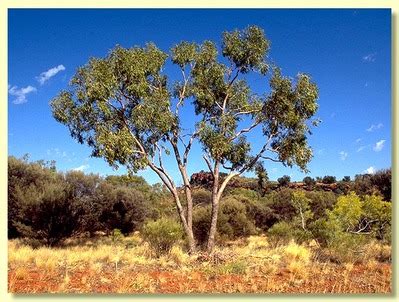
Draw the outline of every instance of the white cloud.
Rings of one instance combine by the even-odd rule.
[[[372,132],[376,130],[381,129],[383,126],[383,124],[381,123],[377,124],[373,124],[367,129],[366,130],[366,131],[371,132]]]
[[[379,141],[374,145],[373,150],[376,152],[378,152],[382,150],[384,146],[385,140],[381,140]]]
[[[8,93],[11,95],[16,97],[13,101],[13,103],[18,105],[21,104],[25,103],[28,101],[26,97],[28,93],[35,92],[38,90],[35,87],[29,86],[22,88],[18,89],[18,87],[16,86],[12,86],[8,85]]]
[[[71,169],[74,171],[83,171],[89,168],[89,166],[87,163],[86,165],[82,165],[78,167]]]
[[[376,53],[370,53],[362,57],[363,61],[366,62],[375,62],[376,58]]]
[[[361,137],[360,139],[359,137],[358,140],[357,138],[355,142],[358,143],[362,141]]]
[[[360,152],[366,148],[366,146],[360,146],[357,150],[356,152]]]
[[[374,167],[372,166],[369,167],[369,168],[362,172],[365,173],[370,174],[374,174],[376,171]]]
[[[344,161],[348,156],[348,153],[344,151],[341,151],[340,153],[339,151],[340,159]]]
[[[41,73],[37,78],[36,76],[37,81],[42,85],[48,80],[52,77],[54,76],[61,71],[65,70],[65,68],[63,65],[59,65],[57,66],[52,68],[46,71]]]

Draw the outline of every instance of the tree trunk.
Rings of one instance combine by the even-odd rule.
[[[178,212],[181,221],[186,235],[188,240],[189,250],[189,254],[194,253],[196,249],[196,245],[193,234],[192,227],[193,226],[189,227],[186,218],[184,214],[184,211],[179,198],[177,190],[174,190],[172,193],[174,197]]]
[[[215,244],[215,237],[217,230],[217,224],[219,204],[222,195],[229,181],[239,173],[232,173],[228,175],[219,188],[219,166],[217,165],[215,169],[214,179],[213,189],[212,194],[212,206],[211,221],[208,238],[207,249],[208,254],[212,254]]]
[[[208,237],[207,247],[207,251],[210,255],[212,253],[215,245],[215,237],[217,229],[217,221],[218,217],[219,201],[218,194],[219,188],[219,165],[216,161],[215,166],[214,172],[213,178],[214,176],[213,183],[212,198],[211,203],[212,201],[212,207],[211,220]]]

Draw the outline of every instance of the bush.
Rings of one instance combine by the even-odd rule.
[[[282,244],[286,244],[291,241],[295,237],[293,233],[293,227],[287,222],[283,221],[275,224],[267,231],[267,234],[270,240],[270,242],[276,245]]]
[[[98,199],[98,204],[101,204],[101,212],[97,214],[98,219],[102,224],[102,229],[109,232],[115,229],[119,229],[125,236],[138,229],[142,224],[146,216],[148,210],[145,204],[145,198],[143,193],[131,188],[124,186],[117,186],[104,183],[99,188],[97,197]]]
[[[279,222],[275,224],[269,229],[267,233],[270,241],[274,246],[287,244],[293,240],[296,242],[301,243],[306,242],[314,238],[310,231],[301,229],[294,225],[290,223],[283,221],[284,222]]]
[[[183,235],[183,231],[179,223],[173,219],[164,217],[154,221],[147,222],[144,226],[142,232],[143,238],[148,242],[155,252],[158,257],[169,252],[175,243],[182,239]]]
[[[293,190],[286,188],[280,189],[282,190],[272,192],[271,194],[267,194],[264,199],[266,205],[273,211],[273,215],[275,219],[275,222],[282,221],[291,221],[296,215],[296,211],[291,201],[291,197]]]
[[[203,205],[210,204],[212,195],[210,191],[202,188],[198,188],[200,189],[193,190],[192,194],[193,204],[196,205]]]
[[[334,206],[335,205],[337,200],[337,196],[333,193],[332,192],[316,191],[312,191],[308,192],[305,192],[306,197],[310,199],[310,208],[313,214],[314,220],[321,218],[326,216],[326,210],[331,210]]]
[[[20,234],[24,237],[36,239],[45,244],[51,246],[55,245],[73,234],[78,228],[78,224],[79,212],[74,208],[73,201],[62,183],[48,183],[43,193],[33,190],[32,196],[36,196],[36,200],[32,197],[31,201],[22,205],[21,212],[22,215],[20,220],[14,224]]]

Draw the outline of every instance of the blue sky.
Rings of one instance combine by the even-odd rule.
[[[299,72],[309,73],[318,86],[320,92],[318,117],[323,121],[308,140],[314,151],[314,157],[309,166],[311,176],[334,175],[338,178],[391,167],[391,10],[260,10],[43,10],[13,9],[8,12],[8,90],[8,154],[19,157],[28,152],[32,160],[56,160],[58,170],[78,169],[88,173],[111,174],[121,174],[127,172],[122,168],[115,172],[104,160],[90,157],[90,149],[72,139],[66,127],[56,122],[52,117],[49,102],[60,90],[65,88],[78,67],[86,63],[90,57],[103,57],[117,44],[128,47],[152,41],[165,51],[181,40],[201,42],[207,39],[219,42],[223,31],[254,25],[262,27],[271,43],[270,59],[281,67],[284,75],[294,77]],[[290,175],[293,180],[301,180],[305,175],[296,168],[285,168],[281,164],[266,162],[269,177],[274,180],[285,174]],[[191,154],[190,174],[205,168],[205,163],[199,159],[201,148],[196,144]],[[269,87],[267,82],[255,78],[250,83],[256,92],[267,92]],[[183,124],[190,128],[192,106],[185,106]],[[151,183],[160,182],[152,171],[143,171],[139,173]],[[172,160],[168,158],[166,167],[177,180],[178,174]],[[173,78],[178,75],[176,68],[168,64],[165,70]],[[256,133],[251,136],[255,151],[261,138]]]

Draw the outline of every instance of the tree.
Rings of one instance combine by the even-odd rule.
[[[344,176],[342,180],[344,182],[350,182],[351,180],[350,176]]]
[[[291,180],[290,176],[286,175],[283,176],[277,179],[278,182],[281,187],[289,186],[287,185],[289,184]]]
[[[310,199],[306,197],[304,192],[302,191],[294,191],[291,196],[291,202],[293,205],[296,211],[299,216],[301,228],[305,231],[307,231],[306,224],[307,226],[307,221],[313,217],[313,213],[310,209]]]
[[[322,180],[323,183],[326,184],[332,184],[336,182],[336,177],[334,176],[330,176],[326,175],[328,176],[324,176]]]
[[[255,167],[256,174],[258,179],[258,188],[261,195],[262,197],[263,195],[264,197],[267,186],[267,184],[269,180],[268,174],[262,162],[259,162]]]
[[[311,187],[315,185],[316,183],[316,182],[312,177],[308,176],[307,176],[303,178],[303,182],[306,186]]]
[[[283,75],[280,69],[265,61],[270,45],[262,29],[256,26],[251,26],[241,31],[224,32],[220,57],[216,45],[208,40],[201,44],[182,42],[171,48],[170,60],[181,71],[182,80],[171,83],[162,71],[168,56],[153,44],[127,49],[117,45],[104,59],[93,58],[77,71],[71,82],[71,89],[60,93],[51,103],[53,114],[56,120],[68,126],[71,135],[81,143],[87,143],[92,149],[92,156],[105,158],[111,166],[125,165],[131,173],[148,167],[157,174],[173,196],[191,251],[195,250],[195,240],[192,229],[192,210],[193,206],[191,188],[187,172],[189,154],[194,142],[199,140],[203,149],[203,158],[212,175],[211,218],[207,248],[210,253],[214,248],[219,202],[226,186],[231,179],[253,168],[256,163],[262,160],[271,160],[289,166],[297,165],[304,171],[313,154],[307,143],[307,136],[312,125],[317,125],[319,120],[311,120],[317,109],[318,90],[309,75],[299,73],[295,81]],[[173,153],[181,177],[186,197],[186,207],[181,202],[176,184],[164,166],[162,156]],[[182,127],[180,108],[192,102],[199,121],[190,133]],[[262,78],[270,77],[270,92],[261,95],[252,92],[247,80],[248,73],[253,73]],[[253,151],[245,135],[255,128],[261,128],[263,136],[259,149]],[[220,172],[226,172],[227,176],[221,179]]]

